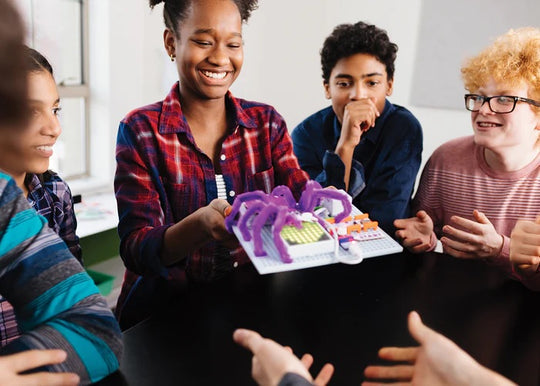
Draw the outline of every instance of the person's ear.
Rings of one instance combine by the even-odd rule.
[[[389,79],[387,83],[388,83],[387,91],[386,92],[386,96],[391,96],[393,92],[393,79]]]
[[[170,30],[169,28],[165,29],[163,34],[164,46],[169,57],[171,58],[175,58],[176,56],[176,37],[174,31]]]
[[[323,86],[325,91],[325,95],[326,99],[331,99],[331,96],[329,88],[329,83],[325,81],[323,81]]]

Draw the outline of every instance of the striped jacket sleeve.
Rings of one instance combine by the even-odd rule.
[[[12,179],[0,172],[0,293],[13,305],[22,334],[20,338],[1,349],[1,355],[32,349],[60,348],[68,352],[68,358],[64,363],[47,367],[49,371],[78,373],[82,384],[94,383],[118,369],[122,348],[121,334],[116,320],[93,282],[63,242],[46,224],[46,220],[32,209]]]

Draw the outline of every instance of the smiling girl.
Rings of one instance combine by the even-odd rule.
[[[82,254],[76,231],[76,221],[73,209],[73,199],[68,185],[55,173],[49,170],[49,162],[56,141],[61,132],[58,116],[60,109],[60,103],[52,68],[47,59],[36,50],[25,47],[28,94],[29,120],[25,130],[11,130],[6,132],[0,148],[0,169],[11,175],[33,208],[46,219],[48,224],[63,240],[69,248],[71,253],[81,262]],[[20,335],[13,309],[6,299],[0,296],[0,308],[2,312],[0,327],[1,345],[5,345]]]
[[[68,185],[55,173],[49,170],[49,162],[53,152],[53,147],[62,131],[57,117],[61,109],[52,67],[45,57],[35,50],[27,47],[26,52],[27,61],[29,110],[30,120],[26,130],[8,132],[0,150],[0,168],[9,173],[23,191],[29,202],[39,213],[46,218],[49,225],[65,242],[74,256],[81,262],[82,254],[76,232],[76,220],[73,208],[73,199]]]
[[[465,95],[465,106],[471,113],[473,135],[453,140],[443,145],[435,151],[424,169],[417,194],[413,204],[417,211],[416,217],[395,221],[397,236],[401,238],[405,246],[415,253],[434,249],[438,236],[445,252],[457,258],[483,258],[500,265],[524,282],[530,280],[512,269],[509,258],[509,237],[518,219],[534,220],[540,211],[540,30],[536,28],[522,28],[508,31],[477,56],[469,60],[462,70],[465,86],[469,93]]]
[[[299,167],[284,120],[271,106],[235,98],[228,90],[239,74],[243,64],[242,24],[258,4],[256,0],[165,0],[164,5],[165,31],[163,35],[165,48],[171,60],[175,61],[179,79],[163,101],[132,111],[120,124],[117,141],[115,189],[119,212],[120,253],[127,269],[116,312],[123,329],[144,317],[159,300],[185,286],[187,282],[215,280],[247,261],[245,254],[234,248],[238,246],[236,239],[226,231],[224,223],[225,210],[239,193],[261,189],[268,193],[277,185],[287,185],[298,199],[308,177]],[[151,7],[163,1],[150,0]]]

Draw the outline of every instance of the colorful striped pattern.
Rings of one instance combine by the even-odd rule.
[[[83,384],[95,382],[116,370],[122,349],[121,335],[117,322],[91,279],[63,242],[46,224],[46,220],[30,207],[20,190],[9,176],[0,172],[0,293],[13,305],[23,336],[1,348],[2,355],[30,349],[61,348],[68,352],[68,360],[62,364],[48,367],[52,371],[68,371],[78,373]]]
[[[72,195],[68,185],[55,173],[48,171],[39,176],[35,174],[28,174],[25,179],[25,183],[29,190],[27,199],[30,204],[40,215],[44,217],[49,226],[66,244],[74,256],[82,263],[82,253],[78,238],[76,234],[76,228],[77,224],[74,212]],[[21,336],[12,306],[6,299],[0,296],[0,308],[1,312],[0,323],[0,347]]]

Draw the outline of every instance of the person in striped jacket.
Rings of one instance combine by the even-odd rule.
[[[0,170],[0,292],[13,306],[22,335],[0,349],[0,385],[37,384],[41,385],[66,384],[87,384],[95,382],[117,370],[122,350],[121,332],[113,315],[92,280],[56,233],[47,226],[47,222],[31,207],[12,177]],[[13,5],[7,0],[0,0],[0,155],[4,152],[10,136],[15,136],[25,125],[28,114],[26,77],[24,71],[23,27],[19,17]]]

